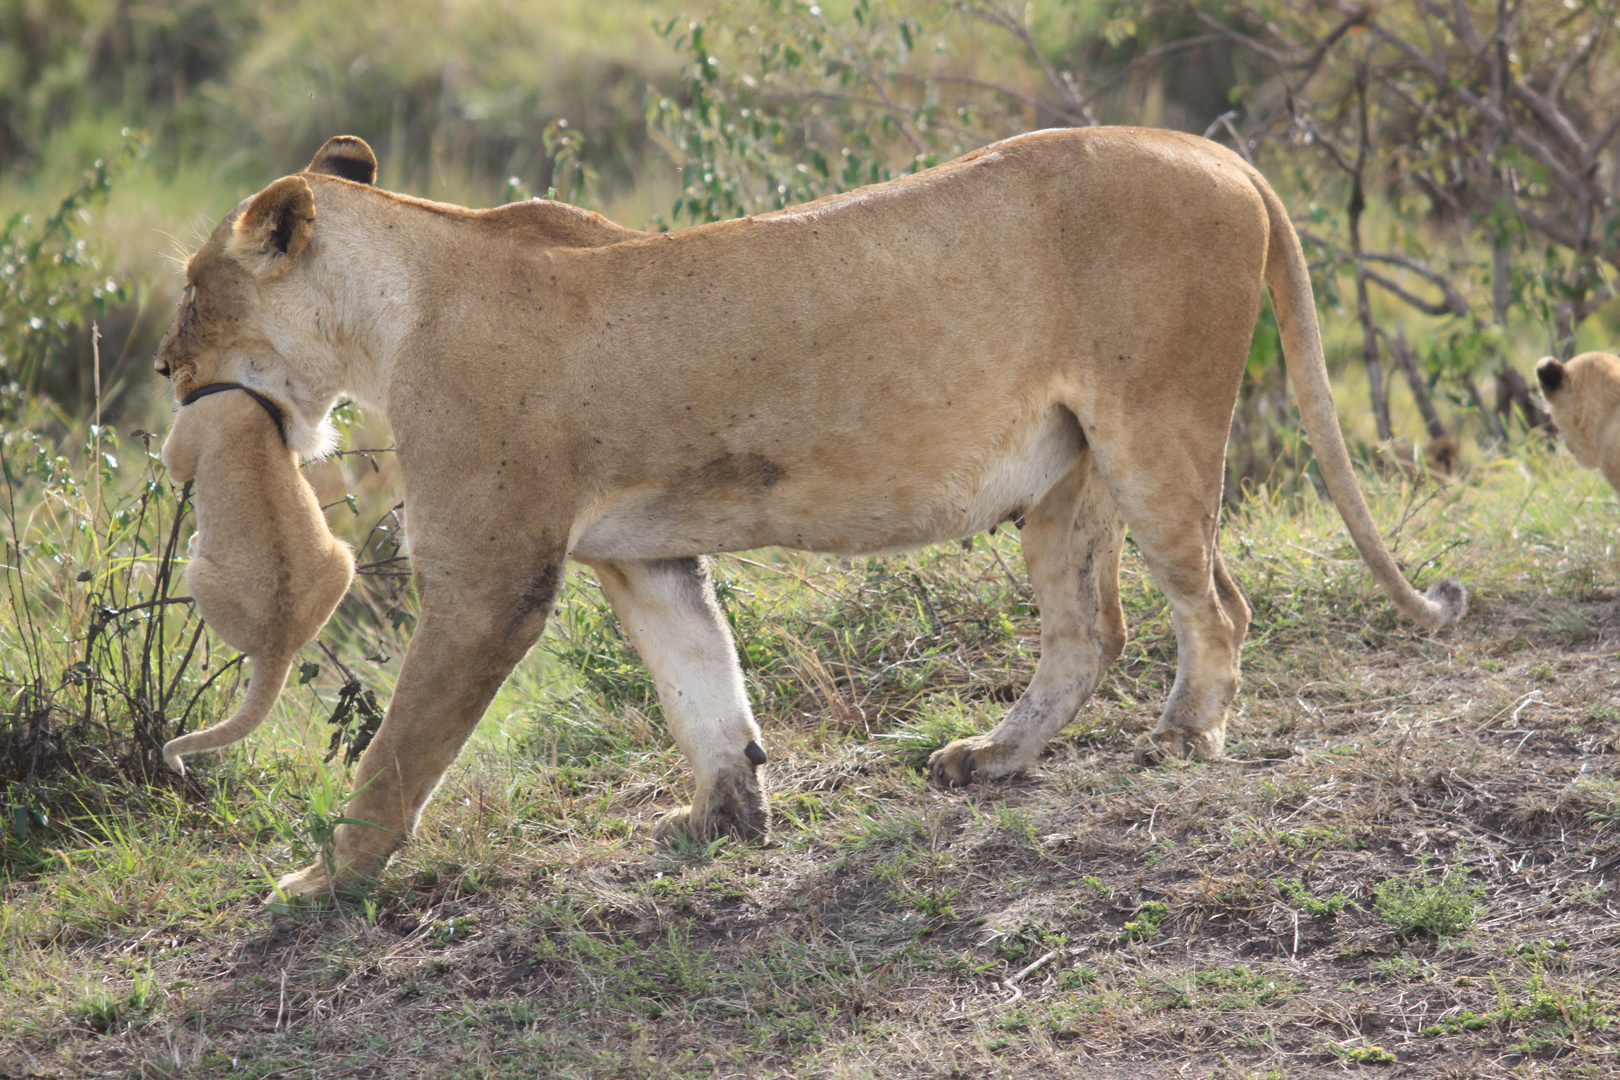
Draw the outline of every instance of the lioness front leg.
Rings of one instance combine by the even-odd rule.
[[[415,558],[422,611],[382,724],[360,760],[344,816],[367,824],[341,824],[335,831],[328,858],[278,881],[277,891],[286,896],[323,891],[332,885],[350,885],[375,877],[394,850],[411,835],[423,809],[508,674],[541,635],[564,569],[561,549],[524,567],[449,568],[418,553]]]
[[[1119,563],[1124,525],[1088,450],[1078,458],[1067,476],[1027,513],[1021,540],[1041,619],[1041,652],[1035,675],[1025,693],[996,728],[986,734],[957,740],[930,755],[930,777],[948,785],[964,785],[973,779],[1006,776],[1032,768],[1050,739],[1075,716],[1124,647],[1125,625],[1119,595]]]
[[[706,561],[697,557],[643,562],[589,561],[631,641],[653,676],[672,735],[693,769],[694,789],[692,803],[666,816],[660,823],[654,841],[665,844],[680,836],[706,840],[726,834],[750,839],[768,834],[768,812],[758,769],[766,760],[759,727],[752,716],[732,638],[715,596]]]

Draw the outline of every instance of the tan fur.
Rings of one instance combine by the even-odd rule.
[[[1536,370],[1543,394],[1560,435],[1580,465],[1600,470],[1611,485],[1620,493],[1620,356],[1602,351],[1579,354],[1564,365],[1551,356],[1539,360]]]
[[[667,818],[664,833],[756,835],[767,828],[756,725],[703,555],[775,544],[850,554],[896,550],[975,533],[1017,516],[1042,621],[1040,663],[1028,690],[996,729],[939,750],[929,770],[947,784],[1027,770],[1090,694],[1125,644],[1117,569],[1126,525],[1170,603],[1180,644],[1176,683],[1145,748],[1219,758],[1250,610],[1216,550],[1225,445],[1263,287],[1270,288],[1301,410],[1325,480],[1374,576],[1406,615],[1431,628],[1459,617],[1466,599],[1454,582],[1419,597],[1400,575],[1361,499],[1331,401],[1304,258],[1283,205],[1255,169],[1213,142],[1138,128],[1048,131],[1008,140],[920,174],[780,212],[662,235],[636,233],[569,206],[537,201],[477,212],[375,190],[370,152],[354,138],[329,143],[308,169],[240,205],[187,264],[191,291],[157,358],[179,386],[225,379],[251,383],[291,409],[295,446],[319,445],[325,412],[343,392],[388,415],[407,487],[407,537],[423,611],[385,720],[359,766],[347,815],[381,827],[340,826],[330,860],[282,880],[283,892],[309,891],[372,874],[405,836],[507,673],[541,633],[568,558],[591,565],[656,683],[672,733],[694,769],[693,803]],[[316,211],[308,247],[271,280],[229,245],[234,220],[276,221],[296,184],[308,185]]]
[[[185,578],[203,618],[220,638],[252,659],[252,678],[242,706],[227,721],[168,741],[163,756],[171,767],[184,774],[183,755],[225,746],[247,736],[262,723],[278,698],[298,650],[315,637],[349,587],[354,567],[351,549],[331,534],[314,493],[297,468],[297,454],[286,446],[272,417],[247,393],[236,390],[212,394],[180,409],[161,456],[175,485],[194,480],[195,529]]]
[[[295,177],[287,177],[268,187],[236,221],[227,246],[234,259],[261,277],[272,279],[284,272],[302,252],[312,235],[315,210],[312,193],[307,183]]]

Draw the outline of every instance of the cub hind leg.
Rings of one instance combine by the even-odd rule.
[[[1073,719],[1125,645],[1125,623],[1119,595],[1119,562],[1125,526],[1090,451],[1084,449],[1064,478],[1027,512],[1021,540],[1041,622],[1041,650],[1036,672],[1024,694],[992,732],[954,741],[929,757],[929,774],[934,780],[950,785],[965,785],[973,779],[1006,776],[1032,768],[1050,739]]]

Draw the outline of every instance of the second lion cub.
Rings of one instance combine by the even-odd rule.
[[[194,499],[197,527],[191,540],[186,579],[202,617],[225,642],[251,657],[253,667],[246,697],[234,715],[219,724],[170,740],[163,749],[167,764],[184,774],[184,754],[221,747],[247,736],[263,722],[279,696],[297,652],[316,636],[348,589],[355,568],[351,548],[331,533],[313,490],[298,470],[297,453],[286,446],[275,407],[236,385],[192,397],[180,408],[161,456],[174,484],[195,480]]]
[[[1565,364],[1549,356],[1537,362],[1536,373],[1553,418],[1564,441],[1581,466],[1599,469],[1614,488],[1620,492],[1620,356],[1602,352],[1589,352],[1578,355]]]

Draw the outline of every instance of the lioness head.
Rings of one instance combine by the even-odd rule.
[[[185,264],[186,282],[175,319],[154,355],[156,372],[171,379],[178,399],[201,386],[223,381],[244,383],[280,404],[289,417],[288,442],[307,456],[325,451],[335,437],[324,418],[339,387],[323,393],[319,369],[335,367],[334,344],[324,330],[318,259],[312,256],[312,240],[316,240],[316,199],[309,179],[314,176],[367,185],[375,180],[377,162],[366,142],[344,135],[327,141],[303,174],[284,177],[238,205]]]

